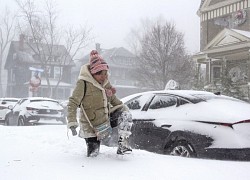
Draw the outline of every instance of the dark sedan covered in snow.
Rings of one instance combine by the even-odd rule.
[[[165,90],[163,91],[156,91],[140,93],[123,98],[122,100],[128,107],[132,113],[133,121],[132,133],[130,141],[133,148],[142,149],[154,152],[179,156],[205,158],[250,160],[250,104],[237,99],[222,95],[218,95],[208,92],[202,91],[180,90]]]

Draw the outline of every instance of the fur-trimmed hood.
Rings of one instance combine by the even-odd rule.
[[[78,79],[81,79],[91,83],[95,86],[101,89],[103,89],[103,87],[104,87],[109,83],[108,79],[106,80],[105,81],[103,85],[100,85],[94,78],[91,74],[89,70],[89,64],[86,64],[82,66],[79,74]]]

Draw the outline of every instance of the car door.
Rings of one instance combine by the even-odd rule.
[[[148,95],[140,95],[136,97],[125,103],[128,107],[129,108],[131,113],[132,113],[133,125],[131,130],[132,134],[130,137],[131,145],[134,148],[142,148],[143,143],[144,144],[143,140],[144,134],[148,132],[146,122],[145,124],[146,120],[144,116],[145,112],[145,111],[142,110],[147,102],[151,100],[152,99],[154,95],[150,94],[146,94]]]
[[[164,119],[159,119],[157,118],[164,116],[161,114],[164,114],[168,109],[169,108],[176,108],[178,100],[178,98],[177,97],[165,94],[156,94],[151,100],[147,102],[142,110],[143,112],[144,110],[144,117],[137,125],[137,131],[140,131],[141,135],[140,144],[141,148],[151,151],[156,152],[162,151],[165,145],[165,141],[168,136],[171,132],[169,129],[172,125],[172,124],[164,121]],[[162,124],[158,124],[160,120],[165,122]],[[134,122],[137,123],[139,122]]]

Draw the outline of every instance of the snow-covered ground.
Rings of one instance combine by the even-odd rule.
[[[90,158],[86,157],[86,148],[85,141],[80,138],[71,136],[71,132],[67,132],[66,126],[53,124],[47,125],[42,125],[21,127],[5,126],[0,125],[0,179],[5,180],[73,180],[81,179],[88,180],[145,180],[149,179],[162,180],[225,180],[231,179],[246,180],[250,180],[250,162],[225,161],[198,159],[192,159],[161,155],[140,150],[133,150],[133,153],[129,155],[116,155],[116,148],[101,146],[101,152],[99,156],[94,158]]]

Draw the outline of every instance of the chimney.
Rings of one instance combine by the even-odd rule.
[[[24,45],[25,35],[24,34],[20,34],[19,37],[19,50],[22,51],[24,50]]]
[[[96,43],[96,50],[100,55],[101,52],[100,43]]]

